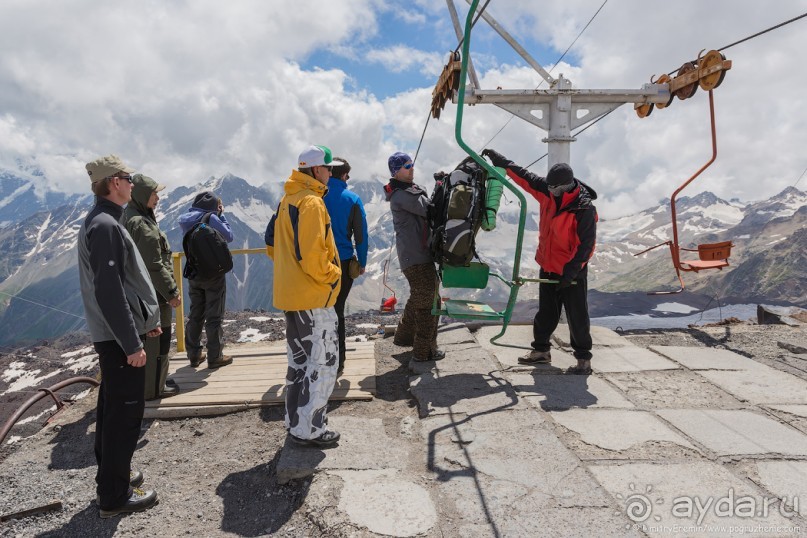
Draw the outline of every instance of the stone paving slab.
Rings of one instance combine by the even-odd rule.
[[[754,369],[731,371],[702,371],[701,374],[713,383],[741,400],[745,400],[755,404],[807,404],[807,382],[787,373],[779,371],[759,363]]]
[[[695,370],[737,370],[748,369],[763,366],[752,359],[738,354],[728,350],[706,347],[682,346],[650,346],[649,349],[670,358],[688,368]]]
[[[794,456],[807,456],[807,436],[766,416],[744,410],[693,410],[659,410],[658,415],[718,456],[779,454]]]
[[[766,407],[794,415],[805,418],[807,418],[807,405],[770,405]]]
[[[353,523],[375,533],[398,537],[411,537],[425,533],[432,529],[437,522],[437,512],[427,490],[423,487],[405,478],[399,472],[386,470],[367,470],[363,471],[331,471],[344,480],[337,508],[346,514]]]
[[[453,505],[461,519],[473,526],[460,532],[460,536],[492,536],[506,524],[510,528],[528,527],[538,512],[584,506],[588,508],[606,508],[612,505],[611,499],[584,468],[578,458],[557,437],[552,426],[533,409],[518,411],[502,411],[471,416],[463,415],[429,417],[423,421],[423,432],[429,447],[427,466],[434,473],[439,485],[439,498]],[[607,522],[613,514],[613,509],[599,512],[593,523],[598,525],[603,517]],[[524,534],[498,533],[503,536]],[[460,444],[458,437],[467,441]]]
[[[786,506],[793,510],[798,508],[798,512],[802,517],[807,517],[807,461],[765,461],[756,463],[756,470],[760,485],[779,499],[784,499]]]
[[[277,465],[278,483],[284,484],[293,479],[306,477],[323,470],[346,469],[401,469],[407,453],[400,444],[393,443],[391,438],[386,433],[381,419],[371,419],[334,415],[328,417],[330,428],[340,432],[341,436],[338,446],[324,450],[296,445],[287,438]]]
[[[694,449],[695,447],[680,435],[672,431],[662,422],[652,414],[648,412],[607,409],[594,409],[588,410],[574,409],[561,412],[550,412],[551,416],[557,423],[570,430],[579,434],[583,441],[601,448],[614,451],[621,451],[646,442],[672,442],[681,446]]]
[[[677,364],[647,349],[633,345],[624,347],[613,346],[600,348],[593,351],[592,367],[595,371],[604,373],[617,372],[633,372],[657,370],[673,370],[681,368]]]
[[[525,398],[531,405],[535,405],[545,410],[561,410],[575,408],[634,408],[633,404],[626,399],[622,394],[602,379],[596,376],[558,375],[541,375],[516,372],[505,374],[519,395]]]
[[[591,334],[594,347],[608,347],[613,346],[618,347],[633,346],[634,344],[624,337],[612,330],[601,326],[591,326]],[[570,347],[568,324],[560,324],[553,334],[553,339],[564,347]]]
[[[463,323],[453,323],[439,326],[438,331],[438,344],[444,344],[476,343],[474,337]]]
[[[707,379],[695,372],[681,369],[682,370],[649,371],[638,373],[609,373],[602,375],[625,394],[637,406],[646,409],[681,408],[743,408],[747,406],[728,393],[710,383]]]
[[[701,462],[675,464],[631,463],[616,465],[590,465],[589,470],[615,499],[622,513],[629,513],[637,524],[647,526],[644,532],[650,536],[727,536],[728,532],[707,526],[717,526],[743,528],[756,525],[789,527],[793,524],[772,508],[766,516],[742,517],[744,513],[718,516],[715,511],[717,506],[724,508],[730,495],[735,499],[747,496],[752,497],[756,504],[754,513],[760,512],[765,498],[765,493],[745,480],[735,476],[722,466],[712,462]],[[701,508],[709,504],[709,508],[699,510],[694,497],[699,499]],[[698,515],[703,515],[699,528]],[[677,508],[673,513],[673,503]]]
[[[417,402],[421,418],[437,414],[464,413],[474,413],[487,412],[494,409],[516,408],[523,409],[527,407],[519,398],[506,379],[497,374],[465,373],[431,376],[425,374],[410,381],[410,392]]]

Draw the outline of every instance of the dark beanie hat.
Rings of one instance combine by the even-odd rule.
[[[219,200],[212,191],[204,191],[196,196],[192,205],[193,207],[207,211],[214,212],[218,210]]]
[[[559,163],[552,166],[548,172],[546,179],[548,185],[553,187],[567,184],[574,181],[574,175],[571,167],[565,163]]]

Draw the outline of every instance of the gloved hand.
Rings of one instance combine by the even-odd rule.
[[[558,285],[558,289],[562,290],[568,288],[572,286],[572,279],[563,277],[565,278],[561,279]]]
[[[496,151],[492,149],[484,149],[481,153],[481,155],[487,157],[495,167],[506,168],[511,162],[511,161]]]

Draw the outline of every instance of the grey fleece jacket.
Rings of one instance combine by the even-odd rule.
[[[429,202],[426,192],[419,185],[402,182],[391,178],[389,183],[384,187],[387,201],[390,202],[396,239],[396,245],[400,267],[402,271],[412,266],[427,263],[434,263],[429,247],[429,231],[427,221],[427,210]]]
[[[87,323],[93,342],[98,342],[115,340],[127,355],[131,355],[143,347],[140,336],[158,327],[160,323],[159,307],[156,294],[151,282],[148,271],[129,233],[119,222],[123,212],[122,207],[108,200],[99,197],[83,223],[79,233],[77,245],[80,282]]]

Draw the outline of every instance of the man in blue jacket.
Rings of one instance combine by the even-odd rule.
[[[344,312],[346,301],[354,280],[360,275],[364,274],[367,261],[368,243],[368,230],[365,211],[361,200],[357,194],[346,189],[351,167],[344,158],[338,157],[334,161],[340,161],[345,164],[334,166],[327,186],[329,190],[323,198],[330,217],[334,237],[338,251],[342,270],[341,290],[334,306],[338,317],[339,359],[337,375],[343,374],[346,357]],[[356,255],[354,257],[354,242]]]
[[[226,299],[226,275],[221,275],[212,279],[201,279],[197,278],[188,280],[189,288],[190,309],[185,329],[185,344],[188,358],[192,367],[198,367],[207,358],[209,370],[232,364],[232,358],[223,354],[223,330],[222,325]],[[183,234],[186,234],[209,213],[212,213],[209,220],[209,226],[220,234],[228,243],[233,241],[232,231],[223,213],[223,206],[220,199],[211,191],[204,191],[196,196],[191,208],[178,219]],[[201,334],[203,325],[207,336],[207,355],[202,353]]]

